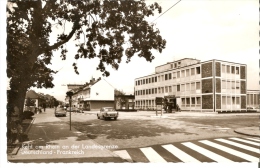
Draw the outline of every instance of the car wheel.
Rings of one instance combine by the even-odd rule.
[[[107,120],[107,117],[103,116],[103,119],[106,120]]]
[[[114,120],[117,120],[117,117],[114,117]]]
[[[97,119],[101,119],[100,118],[97,113]]]

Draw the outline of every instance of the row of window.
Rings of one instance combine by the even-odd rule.
[[[193,68],[179,71],[175,72],[168,73],[161,75],[156,76],[154,77],[150,77],[145,79],[141,79],[136,81],[136,86],[141,85],[157,82],[159,82],[173,79],[178,78],[180,78],[192,76],[196,74],[200,74],[200,67],[195,67],[197,68]]]
[[[201,86],[200,87],[200,82],[192,82],[194,83],[178,84],[180,85],[167,86],[155,88],[145,89],[140,90],[136,90],[135,93],[136,96],[143,95],[157,94],[164,93],[178,92],[183,91],[187,91],[200,90]]]
[[[228,73],[235,74],[239,75],[239,67],[228,65],[226,65],[222,64],[222,73]]]

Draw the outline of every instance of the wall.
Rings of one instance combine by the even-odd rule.
[[[90,98],[84,99],[87,100],[109,100],[114,101],[114,88],[103,79],[101,79],[101,80],[92,86],[91,87],[90,94]]]

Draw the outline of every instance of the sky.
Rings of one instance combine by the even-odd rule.
[[[153,50],[155,58],[152,62],[148,62],[143,58],[133,57],[130,63],[126,63],[126,58],[125,56],[117,71],[110,68],[110,76],[104,78],[115,88],[123,91],[127,94],[134,94],[134,79],[154,73],[155,67],[172,61],[184,58],[195,58],[203,61],[215,59],[240,63],[247,64],[248,76],[248,85],[247,89],[259,89],[259,57],[258,44],[259,38],[258,31],[259,29],[258,0],[211,0],[159,0],[157,1],[162,7],[162,13],[168,11],[162,15],[157,13],[154,16],[147,19],[149,22],[153,22],[160,31],[162,37],[167,41],[166,47],[162,53]],[[62,101],[66,98],[67,84],[83,84],[89,81],[92,77],[97,78],[103,76],[96,68],[100,60],[96,59],[81,59],[77,61],[74,60],[75,48],[73,42],[66,44],[68,52],[66,61],[62,61],[58,52],[53,55],[51,68],[60,71],[54,75],[54,82],[55,87],[50,89],[43,89],[31,88],[38,92],[49,94]],[[77,62],[80,75],[75,74],[72,63]],[[152,0],[148,0],[147,3],[152,3]]]

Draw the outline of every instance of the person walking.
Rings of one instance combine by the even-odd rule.
[[[43,107],[44,113],[46,108],[46,103],[43,103]]]

